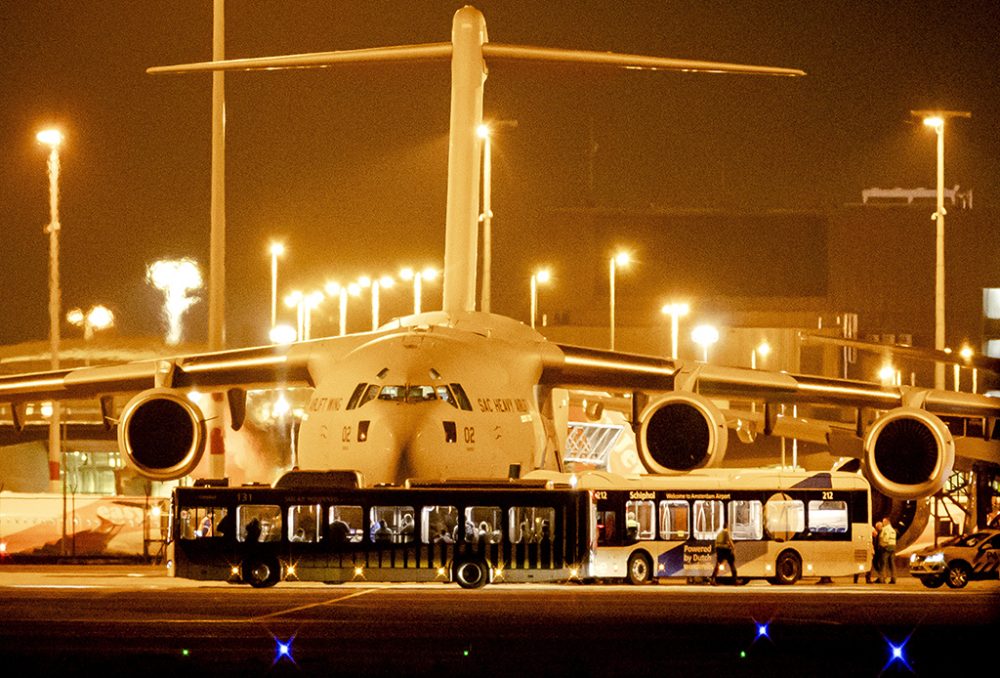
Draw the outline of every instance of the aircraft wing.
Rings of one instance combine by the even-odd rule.
[[[743,442],[750,442],[759,434],[792,438],[825,445],[833,454],[862,458],[876,487],[892,497],[905,498],[930,495],[941,488],[955,466],[968,470],[976,460],[1000,465],[1000,399],[977,394],[721,366],[556,344],[543,352],[541,385],[581,392],[588,401],[602,402],[601,390],[606,396],[603,402],[612,409],[629,408],[640,457],[648,471],[660,474],[719,464],[725,455],[729,429],[735,430]]]
[[[0,408],[7,406],[15,429],[23,429],[25,404],[51,401],[83,401],[100,398],[104,410],[110,408],[103,402],[116,395],[150,392],[157,390],[201,390],[206,391],[303,385],[315,387],[316,356],[322,356],[323,360],[336,360],[372,338],[369,333],[281,345],[275,345],[137,361],[125,363],[13,375],[0,377]],[[112,413],[104,411],[105,418]]]
[[[1000,399],[975,394],[904,386],[888,386],[876,383],[744,368],[727,367],[581,347],[555,343],[558,352],[549,352],[543,359],[542,382],[550,386],[585,388],[603,387],[613,391],[645,391],[649,392],[694,391],[710,397],[733,398],[741,397],[758,401],[781,403],[816,403],[855,408],[862,407],[882,410],[903,406],[919,406],[946,415],[1000,417]]]
[[[67,369],[0,377],[0,401],[13,404],[54,400],[81,400],[108,394],[134,392],[154,388],[205,388],[240,385],[245,386],[291,382],[309,384],[308,353],[293,345],[271,346],[148,360],[112,365]]]

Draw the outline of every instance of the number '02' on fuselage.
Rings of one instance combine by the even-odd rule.
[[[520,341],[499,341],[495,338],[439,326],[424,334],[402,333],[385,335],[323,365],[313,363],[310,368],[326,377],[319,380],[304,413],[298,441],[298,461],[302,468],[356,468],[374,482],[402,482],[409,478],[429,478],[483,476],[504,477],[512,463],[525,468],[556,468],[556,455],[547,449],[546,433],[534,393],[540,371],[537,354]]]

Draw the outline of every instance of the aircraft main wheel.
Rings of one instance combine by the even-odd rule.
[[[968,582],[970,573],[968,566],[963,563],[954,563],[948,567],[946,574],[946,582],[949,588],[958,589],[965,587]]]
[[[474,558],[461,561],[455,566],[454,573],[454,578],[461,587],[467,589],[474,589],[483,587],[487,583],[489,576],[489,571],[485,563],[481,560]]]
[[[652,578],[652,567],[649,558],[645,553],[637,551],[632,553],[627,562],[628,580],[632,585],[643,585],[651,582]]]
[[[795,552],[791,551],[785,551],[779,555],[775,565],[776,576],[771,580],[775,583],[781,585],[790,585],[794,584],[801,578],[802,570],[801,560]]]
[[[928,588],[935,589],[941,587],[945,582],[945,576],[926,576],[920,578],[921,583]]]
[[[274,558],[263,558],[251,557],[244,561],[241,571],[242,580],[255,588],[265,588],[273,586],[279,582],[281,578],[281,569],[279,564]]]

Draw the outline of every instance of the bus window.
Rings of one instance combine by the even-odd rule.
[[[488,543],[493,544],[501,542],[501,517],[502,513],[500,507],[470,506],[465,509],[465,519],[466,523],[465,540],[470,543],[481,539]]]
[[[237,508],[237,521],[238,525],[237,538],[239,542],[252,541],[268,542],[280,541],[282,532],[282,517],[280,507],[275,505],[242,505]],[[256,534],[257,539],[253,539]]]
[[[509,511],[510,526],[509,535],[511,543],[538,543],[551,537],[551,527],[554,521],[555,515],[554,509],[546,507],[512,507]]]
[[[612,511],[597,511],[596,517],[598,534],[597,537],[599,545],[615,543],[617,537],[616,522],[616,512]]]
[[[205,507],[199,506],[185,509],[180,512],[179,525],[181,539],[196,539],[206,537],[214,537],[223,536],[218,527],[225,517],[227,512],[223,507]]]
[[[763,538],[763,525],[762,521],[763,505],[759,500],[731,500],[729,504],[729,519],[730,531],[734,541],[743,540],[759,540]]]
[[[414,509],[410,506],[373,506],[371,510],[372,540],[378,542],[387,541],[391,543],[408,543],[414,541]]]
[[[656,538],[655,503],[651,500],[640,501],[635,500],[626,502],[626,535],[629,540],[649,540]]]
[[[660,502],[660,538],[667,540],[687,540],[689,536],[689,506],[686,500],[665,500]]]
[[[421,539],[422,543],[453,543],[457,542],[458,510],[453,506],[425,506],[422,510]]]
[[[724,518],[724,503],[719,500],[696,500],[693,505],[694,511],[694,538],[700,540],[713,540],[723,526]]]
[[[823,534],[838,533],[847,533],[849,528],[849,516],[846,502],[829,500],[824,501],[812,500],[808,504],[808,522],[810,532]]]
[[[321,539],[320,526],[321,507],[318,503],[311,505],[294,505],[289,507],[287,519],[289,541],[311,543],[317,542]]]
[[[363,519],[363,509],[359,506],[334,505],[329,508],[328,522],[330,539],[337,543],[361,543],[364,534]]]
[[[781,541],[790,539],[796,534],[802,532],[805,528],[805,512],[803,503],[798,500],[793,500],[786,494],[776,494],[767,500],[764,506],[764,523],[767,534],[774,539]]]

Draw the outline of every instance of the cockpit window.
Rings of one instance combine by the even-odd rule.
[[[462,386],[457,383],[451,383],[450,387],[457,401],[459,408],[463,410],[472,411],[471,403]]]
[[[389,385],[379,388],[374,385],[369,385],[368,389],[360,400],[358,407],[374,397],[376,392],[379,400],[413,403],[441,400],[457,408],[455,396],[447,386],[417,385]]]
[[[442,400],[447,402],[454,407],[458,408],[454,397],[450,389],[446,386],[438,386],[436,390],[438,398]]]
[[[353,409],[359,406],[359,400],[367,385],[364,383],[359,383],[354,389],[346,407],[347,411]]]
[[[359,407],[376,398],[379,393],[380,388],[376,385],[372,384],[367,386],[367,388],[362,396],[359,401],[358,406]]]
[[[407,389],[407,393],[406,398],[408,402],[417,402],[437,399],[437,395],[433,386],[409,386]]]
[[[401,402],[405,400],[405,386],[399,385],[395,385],[391,386],[383,386],[378,395],[378,400],[384,400],[397,401]]]

